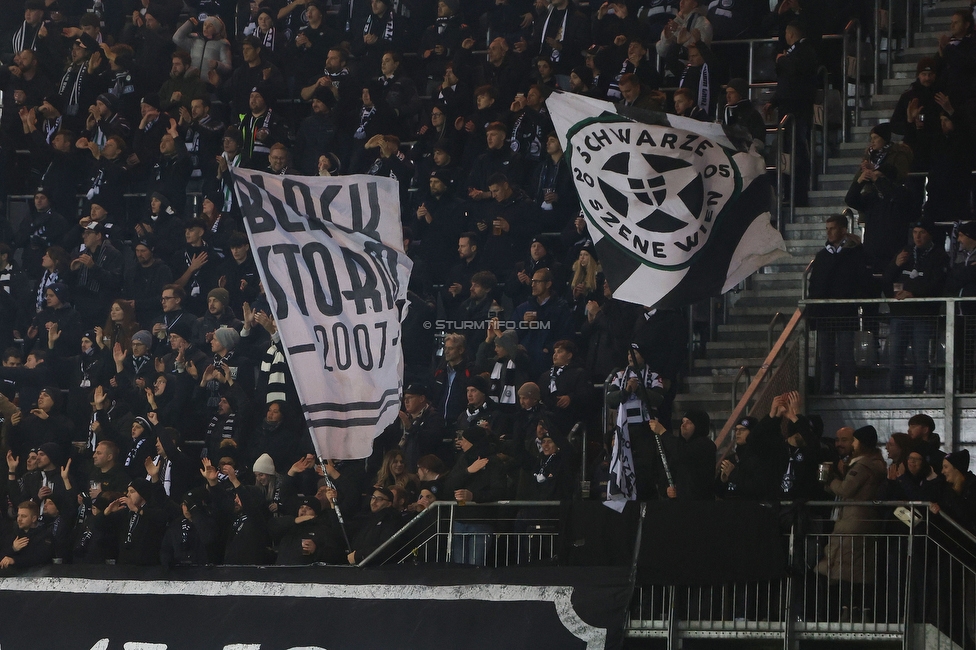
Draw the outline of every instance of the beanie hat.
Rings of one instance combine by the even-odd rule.
[[[965,449],[961,449],[948,454],[945,458],[949,461],[951,465],[959,471],[964,474],[968,472],[970,463],[970,456],[969,451]]]
[[[152,484],[146,478],[135,478],[130,483],[128,487],[133,488],[142,498],[148,502],[152,493]]]
[[[487,431],[483,428],[479,426],[470,426],[465,429],[462,435],[469,443],[476,446],[483,442],[487,439]]]
[[[52,442],[41,444],[38,450],[46,455],[56,467],[61,467],[65,461],[65,454],[61,447],[57,444]],[[967,457],[967,465],[968,463],[968,455]]]
[[[490,383],[486,378],[480,375],[474,375],[468,380],[467,387],[473,387],[482,393],[487,397],[490,392]]]
[[[144,436],[151,436],[153,433],[153,426],[151,422],[146,418],[142,416],[138,416],[134,418],[134,422],[138,424],[143,427],[144,431]]]
[[[857,429],[854,433],[854,438],[858,440],[863,446],[873,448],[877,446],[878,436],[876,429],[871,424]]]
[[[871,133],[879,136],[886,142],[891,142],[892,132],[890,123],[885,122],[878,124],[872,128]]]
[[[450,9],[451,13],[456,15],[459,11],[459,0],[440,0]]]
[[[924,71],[936,71],[937,67],[937,62],[935,58],[930,56],[923,57],[917,62],[916,71],[916,75],[917,75]]]
[[[133,334],[131,341],[138,342],[142,344],[148,348],[152,346],[152,336],[148,330],[140,330]]]
[[[149,93],[141,98],[141,103],[148,105],[159,110],[161,107],[160,96],[156,93]]]
[[[751,432],[755,430],[759,423],[759,419],[751,416],[747,416],[742,418],[741,418],[736,422],[736,426],[741,426],[747,428]]]
[[[275,474],[275,467],[272,459],[269,454],[263,453],[255,460],[252,468],[253,472],[272,475]]]
[[[571,72],[578,77],[584,85],[588,87],[592,85],[593,79],[593,74],[592,70],[585,66],[581,65],[573,68]]]
[[[105,92],[107,93],[102,93],[97,96],[96,101],[100,101],[113,113],[117,112],[118,97],[114,93]]]
[[[208,294],[208,298],[213,298],[225,305],[229,304],[230,297],[229,293],[227,289],[220,287],[218,287],[211,290]]]
[[[537,400],[541,398],[541,394],[539,386],[532,382],[524,382],[518,390],[518,397],[526,397]]]
[[[708,436],[710,433],[710,417],[704,410],[696,409],[692,409],[687,411],[684,417],[691,421],[695,427],[694,436]]]
[[[55,405],[51,409],[56,412],[61,402],[62,397],[61,390],[56,386],[45,386],[39,391],[48,395],[52,400]]]
[[[67,285],[62,282],[57,282],[46,287],[50,290],[53,291],[57,298],[63,303],[69,299],[69,290]]]
[[[179,336],[188,342],[192,341],[192,328],[188,319],[180,318],[168,327],[168,333],[175,334]]]
[[[306,497],[300,500],[299,507],[306,506],[312,509],[315,513],[317,515],[321,514],[322,509],[322,505],[318,498],[314,497]]]
[[[511,330],[509,330],[496,337],[494,342],[496,346],[501,347],[509,358],[512,358],[517,351],[518,343],[515,332]]]
[[[234,328],[223,326],[214,331],[213,335],[226,350],[231,350],[235,349],[241,339],[240,335]]]

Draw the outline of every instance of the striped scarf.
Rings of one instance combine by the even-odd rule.
[[[260,371],[268,376],[266,396],[266,404],[275,401],[286,401],[286,394],[285,390],[287,383],[286,375],[287,371],[287,363],[280,346],[280,338],[277,332],[272,336],[272,342],[265,353],[260,366]]]

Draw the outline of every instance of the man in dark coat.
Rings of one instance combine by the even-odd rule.
[[[765,121],[761,114],[754,107],[750,98],[748,82],[741,78],[734,78],[725,86],[726,94],[726,103],[722,118],[722,123],[736,142],[741,138],[747,146],[754,141],[761,152],[765,144],[766,128]]]
[[[53,552],[53,541],[46,527],[39,526],[39,506],[33,502],[23,502],[18,506],[16,523],[18,527],[0,547],[0,569],[5,569],[13,567],[20,569],[43,565],[50,562]]]
[[[167,523],[172,513],[164,506],[167,502],[160,485],[153,486],[145,477],[132,480],[128,487],[126,495],[110,503],[101,514],[95,516],[97,524],[104,530],[113,530],[118,544],[118,564],[123,565],[145,566],[158,565],[160,561],[160,550]]]
[[[939,117],[941,109],[935,99],[936,91],[937,63],[933,57],[924,57],[918,61],[916,68],[917,78],[900,97],[890,119],[892,132],[904,136],[904,141],[913,151],[912,171],[928,171],[932,141],[940,132]]]
[[[857,237],[848,233],[848,218],[841,213],[828,217],[826,225],[827,241],[824,249],[817,253],[811,265],[808,296],[814,299],[850,299],[866,297],[869,293],[872,280],[870,276],[864,251]],[[819,358],[820,394],[832,394],[834,390],[834,367],[836,362],[840,371],[841,394],[853,394],[855,389],[854,335],[857,325],[857,306],[853,304],[835,305],[812,305],[807,308],[807,317],[812,329],[817,329],[820,333],[818,340]]]
[[[273,518],[269,524],[270,531],[278,551],[275,565],[304,565],[320,562],[335,564],[342,563],[344,543],[333,510],[323,514],[322,505],[316,497],[305,497],[299,506],[297,517],[286,516]],[[330,526],[330,518],[335,524]]]
[[[369,504],[371,513],[363,519],[356,534],[351,541],[352,549],[347,556],[347,563],[356,564],[362,561],[392,536],[401,526],[402,521],[399,513],[393,506],[393,495],[387,488],[377,487],[373,489]]]
[[[668,498],[687,500],[709,500],[713,498],[713,485],[715,466],[716,447],[710,436],[710,419],[705,411],[693,410],[685,414],[681,422],[678,435],[664,435],[668,432],[658,420],[651,420],[650,425],[652,431],[660,437],[675,486],[669,486],[662,466],[658,460],[659,469],[656,473],[659,494],[667,494]]]
[[[916,222],[912,227],[913,244],[902,250],[888,266],[883,275],[883,286],[885,295],[898,301],[908,298],[936,297],[942,295],[948,259],[941,245],[936,245],[932,234],[938,232],[931,222]],[[936,322],[941,305],[924,303],[906,304],[893,303],[891,307],[891,323],[889,343],[889,357],[892,367],[890,393],[904,393],[907,347],[911,344],[914,361],[914,369],[912,373],[912,392],[918,394],[924,392],[929,371],[929,345],[934,339]]]
[[[552,421],[560,435],[567,436],[575,423],[581,420],[588,405],[592,386],[587,380],[584,369],[576,362],[578,351],[576,346],[571,340],[559,340],[554,345],[552,359],[552,367],[541,375],[539,381],[542,397],[542,402],[550,413]]]

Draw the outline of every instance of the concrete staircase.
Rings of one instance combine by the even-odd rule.
[[[689,408],[702,408],[710,414],[715,433],[722,427],[732,411],[732,386],[734,377],[743,365],[753,376],[763,363],[768,350],[768,326],[775,313],[780,312],[789,317],[795,311],[800,295],[803,270],[826,240],[824,230],[826,217],[845,208],[844,198],[858,168],[873,125],[888,120],[901,94],[915,78],[915,67],[919,58],[936,53],[938,35],[947,31],[949,16],[955,9],[968,8],[969,0],[942,0],[926,9],[922,29],[915,34],[914,45],[897,55],[892,66],[892,78],[881,80],[876,92],[862,104],[860,124],[852,128],[852,141],[833,148],[826,174],[819,176],[816,190],[810,193],[809,207],[797,208],[793,223],[786,224],[785,237],[790,257],[763,269],[748,280],[744,291],[726,298],[730,303],[727,322],[718,326],[717,338],[707,344],[704,356],[696,359],[684,378],[675,402],[674,414],[679,417]],[[742,378],[737,389],[740,396],[748,382]],[[774,341],[780,330],[779,325],[774,332]],[[861,234],[856,225],[854,232]]]

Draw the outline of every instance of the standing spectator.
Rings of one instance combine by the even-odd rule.
[[[948,261],[944,250],[935,244],[933,237],[934,225],[927,222],[916,222],[912,227],[913,245],[902,250],[886,268],[883,278],[885,295],[897,301],[915,297],[934,297],[942,295]],[[910,343],[915,367],[912,374],[912,392],[916,394],[924,392],[928,378],[930,361],[929,346],[934,339],[936,318],[941,306],[937,304],[900,304],[896,302],[891,305],[891,328],[889,342],[889,359],[892,366],[890,388],[892,393],[903,393],[907,366],[906,353]]]
[[[518,323],[528,323],[537,322],[546,324],[545,329],[532,329],[532,325],[525,325],[525,329],[520,329],[519,342],[527,351],[530,361],[530,376],[538,376],[547,368],[555,343],[572,335],[572,322],[569,309],[565,302],[552,292],[553,278],[549,269],[541,269],[532,274],[532,297],[517,307],[511,318]]]
[[[845,199],[846,205],[859,211],[864,223],[865,238],[864,245],[869,265],[874,272],[882,272],[887,264],[905,244],[905,233],[911,220],[911,204],[909,192],[901,182],[910,164],[910,153],[904,145],[890,143],[891,131],[887,124],[879,124],[873,128],[870,137],[871,143]]]
[[[649,424],[652,434],[660,436],[665,455],[668,461],[674,485],[668,485],[662,465],[655,463],[656,470],[655,474],[659,494],[666,494],[668,498],[687,500],[707,500],[713,497],[714,468],[716,451],[714,442],[710,438],[710,418],[704,411],[693,410],[686,413],[681,422],[678,435],[667,435],[667,430],[656,418],[650,420]]]
[[[711,44],[713,28],[710,22],[699,9],[699,0],[680,0],[677,15],[663,27],[660,39],[656,45],[656,52],[673,78],[679,76],[681,68],[679,61],[688,57],[688,46],[703,43],[707,46]]]
[[[950,20],[950,32],[939,36],[939,49],[936,58],[941,67],[938,84],[945,89],[951,102],[963,112],[968,123],[976,123],[976,36],[974,36],[974,17],[971,10],[959,9],[952,13]]]
[[[731,131],[733,136],[749,144],[754,142],[758,151],[762,152],[765,147],[766,128],[764,118],[754,107],[750,98],[748,82],[741,78],[734,78],[725,86],[726,94],[726,102],[722,117],[722,124]]]
[[[853,610],[863,602],[862,590],[875,583],[875,548],[869,535],[879,532],[878,516],[871,506],[843,506],[822,558],[815,569],[833,585],[840,584],[841,619],[851,620],[857,612]],[[838,475],[827,483],[826,489],[842,501],[870,501],[875,499],[886,478],[886,465],[877,446],[877,433],[872,425],[855,430],[850,461],[838,461]]]
[[[791,113],[795,118],[796,150],[792,152],[795,176],[793,182],[797,192],[793,202],[800,207],[806,205],[810,174],[808,148],[816,89],[817,54],[805,31],[804,26],[798,20],[789,24],[786,29],[786,50],[778,55],[776,61],[777,87],[766,109],[767,116],[772,107],[777,108],[781,117]]]
[[[848,233],[848,219],[843,213],[829,216],[826,225],[827,243],[816,255],[810,267],[808,294],[813,299],[849,299],[866,297],[873,280],[869,275],[865,253],[857,237]],[[835,363],[840,374],[840,394],[850,395],[855,392],[854,332],[857,328],[857,305],[852,304],[836,305],[809,305],[807,311],[807,317],[812,329],[818,330],[818,373],[820,377],[820,394],[834,394]]]
[[[16,529],[0,547],[0,569],[8,569],[14,567],[18,569],[29,568],[46,564],[50,562],[53,552],[53,541],[47,528],[39,526],[39,507],[37,503],[30,501],[24,501],[17,507]]]
[[[473,372],[466,357],[466,351],[467,345],[465,337],[461,334],[454,333],[446,336],[444,342],[444,354],[434,371],[433,400],[439,412],[446,423],[454,423],[467,403],[466,390],[468,381],[471,377]]]
[[[552,367],[538,378],[541,390],[542,402],[550,414],[552,423],[561,435],[568,435],[575,424],[583,419],[585,410],[589,407],[589,400],[592,387],[589,383],[582,368],[576,360],[578,349],[572,341],[566,339],[555,342],[552,357]]]

